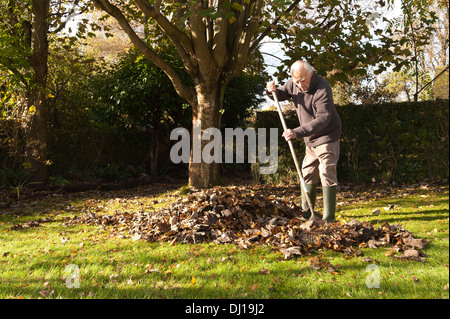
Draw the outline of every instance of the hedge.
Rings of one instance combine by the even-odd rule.
[[[336,106],[342,121],[343,129],[340,158],[338,166],[338,175],[340,182],[364,182],[383,181],[391,183],[411,183],[423,181],[435,181],[448,182],[449,168],[449,100],[438,100],[434,101],[378,104],[374,105],[354,105]],[[277,174],[282,175],[287,173],[292,178],[294,168],[287,144],[279,133],[279,169]],[[282,133],[279,117],[276,111],[262,111],[257,113],[254,127],[278,127]],[[298,126],[298,120],[294,110],[285,114],[289,128]],[[300,145],[300,141],[296,141],[296,148],[300,160],[304,155],[304,147]],[[273,176],[258,176],[263,180],[273,180]]]

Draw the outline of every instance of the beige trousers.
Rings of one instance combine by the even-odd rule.
[[[302,165],[302,171],[306,184],[316,184],[320,181],[322,186],[335,186],[338,184],[337,173],[337,163],[339,158],[340,146],[340,141],[323,144],[316,147],[310,147],[306,146],[306,153]]]

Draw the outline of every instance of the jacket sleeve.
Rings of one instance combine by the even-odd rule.
[[[315,119],[296,128],[294,130],[297,134],[297,138],[301,138],[315,134],[319,132],[326,127],[330,123],[332,111],[333,103],[331,88],[324,88],[317,91],[313,103],[313,107],[315,110]]]
[[[279,101],[283,101],[287,100],[292,97],[292,80],[288,80],[283,86],[279,87],[277,87],[276,93]],[[274,101],[273,94],[268,92],[266,88],[265,92],[268,97]]]

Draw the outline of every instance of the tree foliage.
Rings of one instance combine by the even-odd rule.
[[[32,0],[15,1],[11,0],[1,0],[0,5],[1,11],[0,32],[0,75],[6,83],[12,83],[17,90],[8,93],[16,96],[14,103],[10,103],[9,107],[15,111],[11,113],[18,118],[11,122],[23,121],[20,129],[24,132],[22,139],[25,144],[24,150],[16,150],[15,154],[33,174],[33,179],[40,183],[46,183],[48,179],[47,166],[51,163],[47,158],[47,146],[48,134],[47,130],[48,118],[48,90],[47,83],[49,68],[48,62],[50,48],[58,45],[58,35],[66,26],[68,21],[74,16],[89,9],[93,5],[89,2],[80,0],[66,1]],[[75,44],[76,39],[86,36],[86,27],[87,21],[81,21],[75,35],[64,35],[65,49]],[[28,118],[24,119],[24,111],[28,111]],[[10,139],[16,137],[9,134]]]
[[[425,49],[431,42],[436,29],[435,23],[438,19],[436,12],[432,7],[433,1],[425,0],[401,0],[402,16],[396,19],[390,20],[389,27],[404,49],[412,53],[408,56],[404,57],[405,67],[414,79],[413,97],[415,102],[418,100],[418,96],[421,86],[424,86],[432,77],[431,71],[426,65]],[[427,94],[431,94],[430,90]]]

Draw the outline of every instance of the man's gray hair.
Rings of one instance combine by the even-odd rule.
[[[298,73],[303,67],[308,73],[308,75],[312,73],[314,70],[314,68],[305,60],[298,60],[292,64],[291,69],[291,74],[295,73],[293,72]]]

